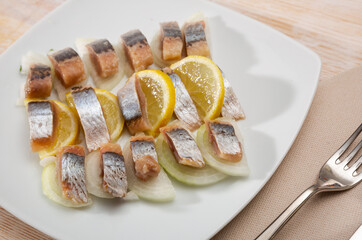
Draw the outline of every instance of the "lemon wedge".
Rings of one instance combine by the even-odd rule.
[[[159,70],[147,69],[136,73],[139,78],[141,83],[141,87],[146,97],[147,103],[147,112],[149,121],[152,126],[152,129],[148,131],[148,134],[155,136],[159,134],[159,128],[165,126],[170,120],[172,116],[175,104],[175,90],[172,81],[168,75]]]
[[[121,113],[117,97],[113,94],[105,90],[101,89],[94,89],[99,102],[102,108],[106,123],[109,134],[112,142],[114,142],[120,137],[124,124],[124,119]],[[66,99],[67,103],[76,114],[76,110],[73,99],[71,93],[66,93]]]
[[[92,200],[88,197],[88,203],[82,204],[77,204],[73,202],[70,200],[63,198],[61,187],[59,186],[58,181],[56,175],[56,168],[55,163],[51,163],[44,167],[41,175],[42,187],[43,193],[51,200],[63,206],[68,207],[83,207],[88,206],[92,204]]]
[[[38,152],[40,159],[47,157],[56,155],[57,152],[60,147],[71,145],[75,142],[78,135],[78,128],[79,130],[78,121],[76,116],[70,108],[64,104],[58,101],[54,100],[48,100],[53,102],[55,107],[56,117],[55,141],[52,145]],[[25,99],[24,103],[25,103],[26,107],[29,102],[34,100],[41,101],[37,99]]]
[[[208,119],[213,119],[219,116],[222,108],[224,97],[224,85],[222,75],[217,65],[213,61],[208,58],[200,56],[189,56],[171,65],[170,68],[176,72],[181,79],[190,95],[196,107],[201,118],[205,120]]]

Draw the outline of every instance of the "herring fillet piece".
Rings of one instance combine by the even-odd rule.
[[[181,59],[183,47],[183,40],[182,33],[177,22],[173,21],[171,22],[166,22],[160,23],[161,28],[160,33],[161,34],[160,38],[161,42],[162,56],[163,60],[177,60]]]
[[[222,117],[230,118],[236,120],[240,120],[245,119],[245,115],[240,103],[235,93],[234,92],[230,83],[221,69],[219,68],[222,74],[224,82],[224,90],[225,88],[224,100],[221,112]]]
[[[49,144],[52,140],[54,136],[55,124],[54,107],[50,101],[30,101],[28,104],[28,118],[30,130],[30,138],[32,150],[34,152],[38,151]]]
[[[75,106],[77,111],[85,134],[86,142],[87,147],[89,151],[93,151],[99,149],[102,144],[110,142],[110,138],[109,134],[103,113],[102,109],[94,90],[92,87],[76,87],[78,88],[73,88],[71,92]]]
[[[208,120],[205,122],[209,137],[210,144],[211,143],[216,154],[218,156],[224,160],[233,162],[237,162],[241,160],[242,156],[242,149],[241,144],[239,140],[236,135],[234,127],[231,123],[225,121],[215,120]]]
[[[140,30],[135,29],[121,35],[121,39],[123,44],[128,61],[132,68],[135,72],[146,69],[149,65],[153,64],[153,56],[152,51],[150,47],[146,38]]]
[[[134,74],[125,84],[122,89],[119,90],[117,94],[121,111],[124,118],[127,126],[131,134],[148,130],[152,127],[149,122],[146,108],[147,106],[146,98],[141,88],[139,78]]]
[[[205,166],[205,162],[204,161],[201,153],[194,139],[190,133],[182,126],[178,124],[174,124],[161,128],[160,130],[174,155],[178,162],[178,163],[189,166],[194,167],[201,168]]]
[[[135,136],[130,138],[130,146],[135,169],[135,175],[140,179],[145,181],[152,177],[157,177],[160,171],[160,167],[158,163],[158,158],[156,150],[154,138],[151,136]]]
[[[74,49],[70,48],[66,48],[47,55],[52,64],[54,68],[55,73],[57,77],[60,81],[62,85],[66,88],[72,87],[72,86],[85,80],[86,76],[84,66],[82,61],[79,55]]]
[[[119,61],[118,57],[111,43],[106,39],[100,39],[92,42],[86,45],[90,58],[90,59],[94,66],[98,75],[103,78],[105,78],[110,77],[114,75],[119,71],[118,67]]]
[[[195,106],[190,96],[180,78],[174,71],[169,68],[164,68],[162,71],[166,73],[171,79],[175,88],[176,101],[175,102],[174,112],[178,119],[184,123],[189,130],[193,131],[200,127],[202,123]]]
[[[84,148],[81,146],[68,146],[60,149],[58,153],[56,162],[58,179],[63,193],[63,197],[72,201],[77,204],[82,203],[88,203],[88,195],[86,187],[86,181],[84,161],[85,157]]]
[[[27,80],[24,88],[25,92],[25,97],[28,98],[46,98],[50,96],[52,88],[52,83],[51,68],[47,65],[39,63],[35,63],[30,65],[28,72]]]
[[[103,180],[103,190],[111,194],[115,197],[125,197],[127,193],[127,188],[128,188],[126,172],[125,167],[124,156],[123,158],[121,147],[117,144],[109,143],[102,145],[100,150],[101,156],[101,161]]]
[[[207,41],[206,37],[205,28],[205,21],[199,21],[195,22],[186,22],[183,27],[183,31],[185,42],[186,51],[188,56],[193,55],[198,55],[208,57],[210,57],[210,52]]]

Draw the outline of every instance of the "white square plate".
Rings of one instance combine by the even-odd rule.
[[[100,1],[73,0],[62,5],[33,28],[0,56],[0,72],[1,76],[0,103],[2,114],[0,128],[1,153],[0,168],[0,205],[27,223],[54,237],[62,239],[203,239],[211,237],[227,223],[257,194],[274,172],[288,151],[299,131],[310,106],[317,86],[321,63],[319,58],[315,53],[293,40],[263,24],[230,10],[210,2],[189,0],[179,1],[162,0]],[[46,53],[51,49],[59,49],[69,46],[74,46],[75,37],[90,37],[107,38],[112,42],[118,41],[120,34],[138,27],[150,41],[158,28],[158,22],[176,20],[181,25],[190,15],[201,10],[209,19],[211,35],[211,50],[213,59],[225,72],[246,112],[247,119],[239,124],[244,137],[246,154],[251,168],[251,176],[245,179],[231,178],[212,186],[198,188],[185,186],[175,182],[177,197],[172,203],[157,204],[144,201],[130,202],[96,199],[94,205],[87,209],[70,209],[59,206],[49,200],[42,194],[40,176],[42,170],[38,163],[36,154],[31,153],[29,145],[27,120],[24,108],[14,106],[19,93],[19,85],[25,80],[19,73],[20,58],[29,50]]]

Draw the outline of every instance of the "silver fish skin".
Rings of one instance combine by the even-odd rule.
[[[54,114],[52,106],[49,101],[32,101],[28,103],[28,118],[30,129],[30,139],[36,141],[48,139],[53,135],[54,129]]]
[[[146,105],[147,107],[146,98],[142,91],[138,77],[134,74],[118,92],[117,94],[121,111],[124,118],[126,122],[128,128],[132,135],[133,133],[145,131],[151,128],[151,126],[148,119]]]
[[[234,92],[230,83],[221,69],[219,68],[222,74],[224,82],[224,90],[225,88],[224,100],[222,108],[221,113],[223,117],[230,118],[236,120],[240,120],[245,119],[245,115],[240,103],[235,93]]]
[[[140,159],[146,155],[150,155],[157,163],[158,161],[157,153],[156,151],[155,144],[154,140],[151,140],[152,137],[132,137],[130,142],[131,146],[132,156],[135,163],[138,159]]]
[[[102,152],[103,172],[103,187],[107,192],[111,194],[115,197],[123,197],[126,195],[128,186],[125,167],[124,158],[123,156],[117,153],[113,152]]]
[[[76,203],[88,203],[88,196],[86,187],[86,183],[84,161],[84,156],[78,155],[74,153],[68,152],[64,152],[61,157],[61,181],[63,186],[63,194],[69,199]]]
[[[208,131],[209,137],[210,142],[211,142],[216,153],[219,157],[225,160],[235,162],[240,161],[242,156],[242,151],[241,144],[239,140],[236,135],[235,130],[233,125],[225,121],[211,120],[206,121],[206,126]]]
[[[171,79],[175,88],[176,101],[175,102],[174,112],[177,117],[189,130],[193,131],[199,128],[202,123],[197,111],[196,107],[191,98],[179,76],[175,72],[169,68],[164,68],[162,71],[166,73]]]
[[[93,151],[99,149],[102,144],[110,142],[110,138],[109,134],[103,113],[101,106],[98,100],[94,90],[92,87],[79,87],[77,88],[73,88],[71,92],[76,109],[80,118],[81,123],[85,134],[86,142],[87,147],[89,151]]]
[[[178,124],[174,124],[160,129],[165,139],[173,153],[178,163],[189,166],[194,167],[201,168],[205,166],[205,162],[204,161],[201,153],[194,139],[191,135],[187,130],[187,129]]]

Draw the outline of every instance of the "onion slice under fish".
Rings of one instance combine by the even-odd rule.
[[[208,133],[204,124],[198,129],[196,140],[199,147],[201,151],[205,161],[208,165],[221,172],[228,175],[233,176],[248,176],[250,172],[246,158],[245,153],[242,147],[242,153],[243,155],[241,161],[236,162],[226,161],[218,157],[214,152],[212,145],[209,141]],[[240,142],[242,143],[240,134],[238,130],[232,122],[237,136]]]
[[[157,177],[152,178],[147,180],[148,181],[143,181],[137,178],[135,174],[134,164],[130,149],[130,145],[128,141],[123,148],[123,155],[124,155],[128,184],[129,189],[143,199],[156,202],[163,202],[172,201],[175,197],[176,193],[171,181],[165,172],[162,167]]]
[[[220,181],[226,178],[228,176],[224,174],[207,165],[202,168],[194,168],[182,165],[177,162],[162,135],[159,135],[156,141],[156,147],[159,159],[159,162],[164,169],[173,177],[179,181],[186,184],[191,185],[200,186],[209,185]]]

